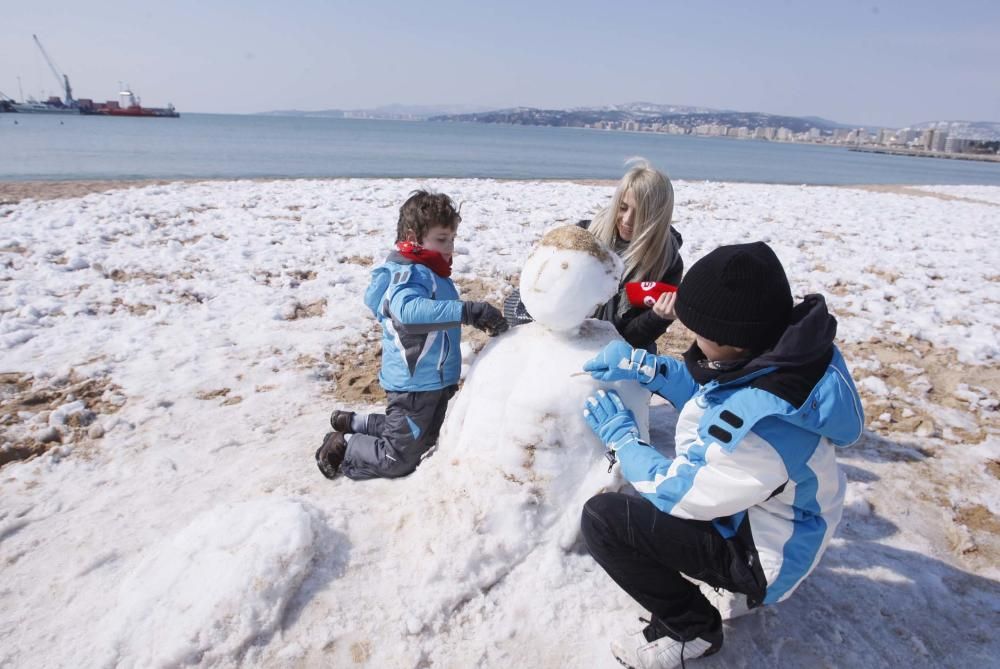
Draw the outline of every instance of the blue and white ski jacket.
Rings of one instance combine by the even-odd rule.
[[[460,347],[462,306],[457,290],[451,279],[439,276],[426,266],[415,263],[393,251],[382,265],[373,270],[364,300],[382,327],[382,360],[379,380],[386,391],[402,392],[438,390],[458,383],[461,369]]]
[[[733,536],[746,519],[768,585],[763,603],[773,603],[788,597],[817,564],[841,518],[846,481],[835,460],[835,446],[849,446],[861,436],[864,420],[860,399],[840,351],[832,343],[837,323],[827,312],[822,296],[812,295],[796,309],[796,320],[776,347],[738,372],[723,374],[701,386],[688,371],[696,346],[685,357],[688,362],[657,356],[657,376],[647,387],[680,409],[675,436],[676,458],[670,459],[644,444],[629,444],[617,451],[623,474],[638,491],[662,511],[681,518],[711,521],[724,538]]]

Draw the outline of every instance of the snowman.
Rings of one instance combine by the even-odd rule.
[[[516,531],[530,533],[533,541],[553,541],[567,551],[579,540],[579,516],[585,500],[598,492],[618,489],[624,484],[616,469],[610,472],[604,446],[588,427],[582,413],[586,398],[602,387],[614,387],[637,420],[643,439],[648,439],[649,392],[636,383],[601,384],[582,371],[584,363],[620,336],[611,323],[587,317],[617,292],[623,268],[620,258],[579,226],[563,226],[544,235],[523,266],[520,283],[521,299],[534,320],[491,341],[468,369],[464,385],[445,420],[438,453],[483,470],[483,476],[502,477],[510,491],[505,504],[491,500],[497,514],[516,518]]]
[[[582,415],[586,399],[602,387],[614,387],[635,415],[643,438],[647,438],[649,392],[636,383],[603,384],[583,371],[583,364],[620,336],[611,324],[587,318],[617,291],[623,267],[619,258],[584,229],[568,225],[546,233],[523,265],[520,286],[522,299],[536,321],[513,329],[491,340],[468,366],[463,387],[452,402],[434,453],[408,478],[365,482],[364,496],[344,499],[349,520],[357,514],[360,531],[348,529],[353,580],[367,585],[351,597],[362,598],[366,619],[350,623],[355,629],[405,631],[403,644],[372,645],[371,666],[411,666],[414,655],[430,653],[426,644],[448,636],[473,656],[448,655],[449,666],[478,666],[481,652],[494,639],[477,640],[476,621],[488,619],[505,630],[516,630],[530,624],[496,601],[534,601],[537,591],[562,574],[583,549],[579,528],[583,505],[594,493],[621,488],[624,483],[616,468],[610,473],[604,445],[591,431]],[[371,637],[357,637],[357,643],[367,643]]]

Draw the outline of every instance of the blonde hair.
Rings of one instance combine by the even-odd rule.
[[[623,281],[649,280],[659,281],[674,261],[677,253],[676,243],[671,232],[671,225],[674,202],[673,188],[669,178],[643,158],[634,158],[625,162],[630,168],[618,184],[609,206],[595,215],[589,229],[600,241],[613,248],[622,241],[617,232],[617,218],[625,192],[632,191],[636,204],[632,238],[622,256],[625,268]]]

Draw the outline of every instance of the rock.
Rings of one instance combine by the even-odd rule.
[[[939,432],[931,419],[925,417],[917,427],[915,430],[915,434],[920,437],[926,438],[927,437],[938,436]]]

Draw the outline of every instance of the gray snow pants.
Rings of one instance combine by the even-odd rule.
[[[422,456],[436,444],[449,401],[457,389],[457,385],[434,391],[414,392],[387,392],[388,404],[386,414],[369,414],[365,432],[350,436],[341,472],[349,478],[359,480],[375,478],[394,478],[408,475],[416,469]]]

